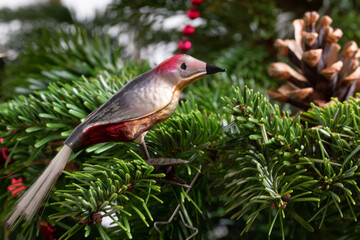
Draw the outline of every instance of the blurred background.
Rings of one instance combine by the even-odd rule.
[[[46,74],[44,65],[55,65],[56,60],[45,55],[53,55],[55,50],[60,55],[73,44],[71,37],[80,32],[78,36],[86,34],[86,38],[93,39],[95,35],[101,38],[106,37],[110,47],[117,51],[120,59],[132,59],[138,62],[145,59],[153,66],[175,53],[178,47],[178,42],[183,37],[181,33],[184,26],[190,25],[196,28],[189,41],[193,44],[187,53],[209,62],[217,63],[228,69],[228,74],[243,78],[251,86],[266,89],[277,84],[268,77],[267,70],[269,63],[277,59],[273,44],[277,38],[292,38],[293,31],[291,21],[302,17],[305,11],[317,11],[322,15],[327,14],[334,19],[333,28],[340,26],[345,34],[339,44],[352,40],[358,42],[360,35],[358,28],[360,20],[356,15],[360,0],[324,0],[288,1],[246,0],[242,1],[224,0],[205,0],[198,8],[201,17],[191,20],[185,13],[192,5],[191,0],[93,0],[89,1],[73,0],[14,0],[10,1],[0,0],[0,72],[1,102],[19,93],[25,93],[32,89],[36,90],[46,85],[39,79]],[[81,59],[74,60],[68,55],[69,72],[57,72],[58,77],[70,74],[93,75],[81,65]],[[49,75],[44,81],[49,81]],[[75,37],[74,41],[81,41]]]

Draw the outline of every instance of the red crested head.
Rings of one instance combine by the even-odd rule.
[[[162,72],[166,72],[164,71],[171,72],[176,71],[176,70],[178,67],[180,60],[186,55],[180,54],[178,55],[176,55],[166,60],[161,63],[156,67],[157,71],[161,73]]]
[[[157,73],[157,77],[170,84],[170,86],[176,86],[177,89],[181,90],[188,85],[201,77],[205,75],[222,71],[226,71],[221,68],[204,62],[194,58],[188,55],[180,54],[181,55],[176,55],[168,59],[161,63],[154,69]]]

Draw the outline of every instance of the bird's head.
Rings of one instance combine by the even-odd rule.
[[[174,85],[180,91],[191,83],[208,74],[211,74],[219,72],[223,72],[226,70],[216,66],[212,65],[196,59],[188,55],[176,55],[160,63],[156,68],[157,73],[162,75],[163,79]]]

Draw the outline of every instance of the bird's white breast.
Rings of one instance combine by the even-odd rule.
[[[151,113],[160,110],[166,106],[171,102],[172,96],[172,89],[168,87],[163,88],[155,87],[147,87],[143,88],[139,88],[133,95],[133,102],[131,103],[131,107],[134,111],[138,112],[147,113]]]

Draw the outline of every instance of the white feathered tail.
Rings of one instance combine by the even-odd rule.
[[[57,178],[61,174],[65,167],[71,153],[72,153],[72,149],[68,146],[64,145],[40,176],[37,179],[25,193],[17,202],[15,208],[12,212],[11,216],[8,218],[7,223],[8,229],[12,226],[21,215],[24,215],[26,221],[30,221],[33,217],[46,197]]]

